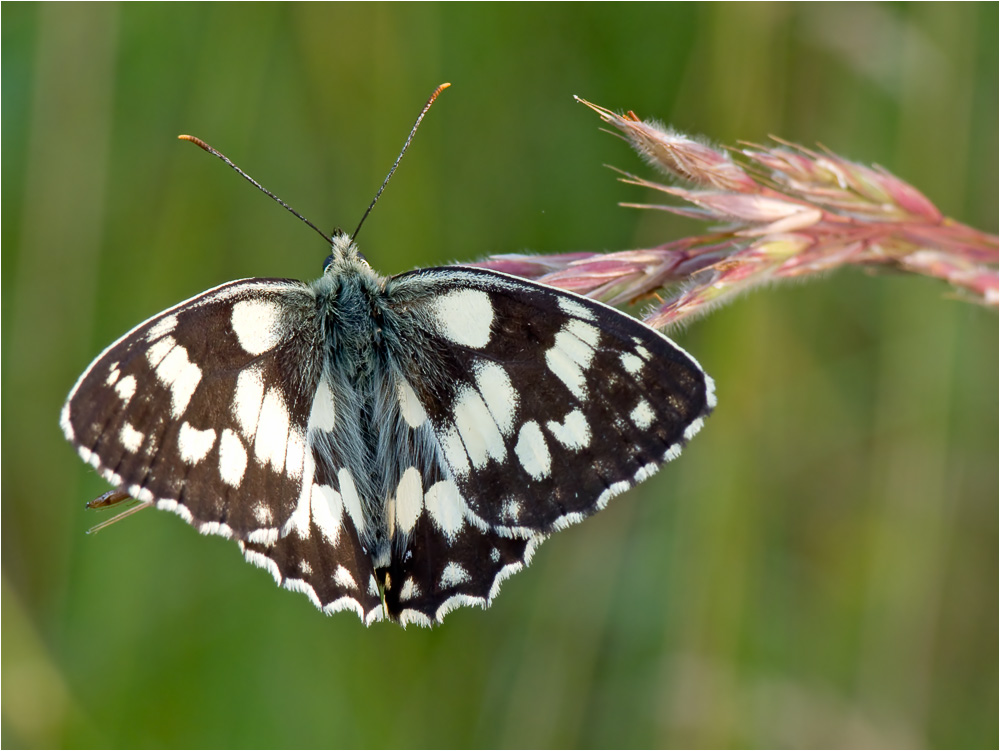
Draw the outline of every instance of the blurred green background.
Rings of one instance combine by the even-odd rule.
[[[931,280],[843,271],[820,281],[759,291],[674,335],[716,377],[720,407],[681,459],[599,516],[546,542],[530,568],[508,581],[491,611],[460,609],[435,630],[364,627],[349,613],[327,618],[244,562],[233,543],[198,535],[173,515],[146,511],[93,537],[83,533],[101,517],[82,505],[108,487],[78,459],[57,428],[61,403],[78,374],[105,345],[148,315],[223,281],[248,276],[318,277],[327,251],[313,233],[176,134],[205,138],[322,227],[353,227],[391,163],[419,108],[436,83],[451,81],[361,236],[363,251],[384,274],[499,252],[625,249],[670,240],[702,229],[690,221],[615,206],[649,196],[617,182],[604,163],[653,176],[621,141],[599,132],[599,119],[570,95],[659,119],[726,144],[776,135],[882,165],[919,187],[948,215],[988,231],[997,231],[998,5],[991,4],[841,5],[5,5],[2,9],[2,682],[3,746],[996,746],[998,741],[998,330],[996,314],[950,298],[949,289]]]

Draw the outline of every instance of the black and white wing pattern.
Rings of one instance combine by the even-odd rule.
[[[386,595],[389,614],[404,621],[434,622],[458,605],[489,605],[504,578],[527,564],[536,546],[549,534],[585,518],[677,456],[685,442],[696,433],[715,402],[713,382],[691,357],[661,334],[621,312],[595,301],[487,270],[454,267],[414,271],[389,280],[386,291],[390,307],[404,320],[402,343],[392,354],[401,362],[402,381],[398,386],[402,414],[410,428],[432,432],[438,465],[430,475],[424,467],[394,495],[399,525]]]
[[[369,620],[381,614],[371,561],[364,553],[352,521],[342,506],[325,502],[332,491],[328,476],[336,471],[329,447],[317,454],[316,445],[333,424],[332,400],[323,375],[325,353],[313,291],[305,284],[291,280],[255,279],[223,284],[147,320],[108,347],[79,378],[63,408],[60,425],[81,456],[115,486],[133,498],[176,513],[200,531],[237,540],[249,560],[266,568],[289,589],[305,591],[328,612],[348,608]],[[291,535],[297,541],[295,561],[273,558],[275,544]],[[311,535],[318,519],[323,533]]]
[[[477,268],[429,268],[386,279],[372,272],[348,237],[339,235],[323,277],[309,285],[287,280],[243,280],[222,285],[151,318],[108,347],[81,376],[64,407],[61,424],[68,438],[120,493],[176,513],[201,531],[235,539],[248,560],[268,570],[280,585],[303,593],[325,613],[351,609],[366,623],[381,619],[430,625],[459,605],[489,605],[504,579],[524,566],[547,535],[592,514],[675,456],[714,405],[713,383],[693,359],[665,337],[615,309],[562,291]]]

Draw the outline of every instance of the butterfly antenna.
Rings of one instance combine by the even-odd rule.
[[[351,235],[351,240],[354,241],[364,222],[381,195],[409,146],[422,120],[440,93],[451,85],[450,83],[442,83],[433,92],[422,109],[415,122],[400,152],[372,201],[362,217],[357,227]]]
[[[248,181],[318,233],[325,240],[328,245],[332,243],[332,239],[309,220],[277,196],[265,188],[222,153],[199,138],[189,135],[179,135],[178,139],[191,142],[211,154],[219,158],[240,175]]]

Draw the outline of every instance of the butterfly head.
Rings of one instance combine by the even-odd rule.
[[[342,231],[338,231],[333,234],[331,241],[331,253],[325,260],[323,266],[323,274],[338,274],[350,269],[355,269],[359,268],[370,269],[370,265],[351,237]]]

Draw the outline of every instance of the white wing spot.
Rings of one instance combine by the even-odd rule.
[[[159,364],[176,345],[176,340],[172,337],[166,336],[156,342],[147,350],[146,355],[148,362],[152,368],[156,368]]]
[[[305,594],[315,607],[322,610],[323,607],[319,600],[314,588],[301,578],[285,578],[281,586],[290,591]]]
[[[365,530],[365,521],[360,499],[358,495],[352,474],[347,468],[341,468],[338,473],[338,479],[340,486],[340,492],[344,506],[356,529],[359,535],[363,535]]]
[[[494,311],[489,296],[483,291],[471,289],[457,289],[439,296],[431,302],[430,309],[436,321],[438,333],[456,344],[476,348],[483,348],[489,343]]]
[[[597,509],[603,510],[612,498],[624,492],[632,487],[632,483],[626,480],[611,484],[597,499],[596,505]],[[561,529],[572,524],[578,523],[583,518],[578,514],[569,514],[559,519],[553,526],[557,529]]]
[[[586,395],[586,385],[584,370],[589,367],[594,355],[594,350],[589,340],[596,342],[600,331],[588,324],[573,320],[556,334],[553,346],[545,352],[546,365],[567,387],[574,396],[583,401]]]
[[[595,320],[596,317],[593,311],[589,309],[579,302],[571,298],[559,296],[558,301],[558,305],[561,311],[567,314],[588,320]]]
[[[691,438],[698,433],[703,425],[704,420],[701,416],[688,425],[684,432],[683,437],[685,441],[690,441]]]
[[[636,347],[636,351],[644,360],[649,361],[651,358],[651,354],[645,346],[639,345]]]
[[[448,589],[469,581],[471,578],[468,572],[460,565],[451,561],[445,568],[441,576],[440,583],[440,589]]]
[[[269,463],[276,472],[281,472],[285,465],[285,457],[290,421],[290,416],[281,393],[277,388],[269,388],[261,404],[254,446],[255,459],[262,465]]]
[[[513,522],[517,522],[520,516],[522,510],[522,506],[520,502],[514,499],[508,499],[503,504],[501,510],[501,517],[506,521]]]
[[[238,375],[232,405],[232,412],[244,436],[249,440],[253,438],[256,432],[264,394],[264,383],[260,369],[255,365],[241,371]]]
[[[398,397],[400,408],[400,412],[406,423],[412,428],[420,427],[427,419],[426,413],[409,383],[403,377],[398,376]]]
[[[335,545],[339,537],[343,512],[343,505],[342,496],[334,489],[327,485],[312,484],[310,501],[312,520],[329,544]]]
[[[305,456],[305,437],[297,428],[293,427],[288,432],[286,449],[285,464],[285,471],[286,475],[293,479],[301,479],[303,472],[303,468]]]
[[[127,405],[136,391],[137,383],[135,376],[129,375],[118,381],[114,386],[114,390],[121,399]]]
[[[76,442],[75,432],[71,423],[71,413],[70,404],[71,400],[67,400],[62,409],[60,415],[60,425],[64,432],[66,438],[72,442]]]
[[[412,577],[408,577],[404,583],[399,595],[399,601],[407,601],[419,596],[420,592],[419,586],[416,583]]]
[[[177,345],[172,348],[156,367],[156,374],[158,379],[171,390],[171,414],[174,419],[180,418],[184,413],[202,377],[202,372],[200,368],[189,360],[187,350],[183,346]],[[164,337],[160,342],[172,341],[172,337]]]
[[[210,535],[216,535],[224,537],[231,540],[233,536],[233,529],[223,522],[213,521],[211,522],[206,522],[198,526],[198,530],[201,534]]]
[[[550,475],[551,471],[551,456],[544,436],[537,422],[529,421],[522,425],[515,449],[515,453],[525,471],[535,479],[539,480]]]
[[[332,577],[334,583],[345,589],[352,590],[357,590],[358,586],[350,572],[342,565],[338,565],[336,570]]]
[[[563,423],[551,421],[545,425],[552,434],[564,447],[574,450],[579,450],[585,448],[590,444],[591,436],[590,429],[585,416],[580,410],[572,410],[564,419]]]
[[[621,354],[620,359],[625,370],[632,375],[638,374],[641,370],[644,364],[643,360],[637,355],[627,352]]]
[[[655,415],[649,404],[645,399],[641,399],[636,407],[630,412],[630,418],[635,425],[641,429],[646,429],[653,423]]]
[[[247,452],[242,441],[238,435],[229,429],[225,429],[221,434],[219,454],[219,469],[221,479],[231,487],[238,488],[242,481],[247,465]]]
[[[161,319],[148,330],[146,334],[146,341],[153,342],[171,333],[176,327],[178,322],[176,315],[168,315]]]
[[[431,486],[427,491],[424,498],[425,507],[434,524],[449,540],[453,540],[465,525],[465,513],[467,507],[454,482],[450,480],[442,480]]]
[[[640,468],[636,473],[632,481],[637,484],[644,481],[656,473],[659,468],[659,465],[655,463],[650,463]]]
[[[279,529],[271,527],[262,529],[253,530],[247,533],[247,542],[255,543],[270,547],[274,545],[279,538],[280,534]]]
[[[479,360],[475,366],[475,375],[476,385],[494,421],[504,436],[509,436],[513,428],[515,414],[518,404],[518,395],[505,368],[494,362]]]
[[[312,574],[313,570],[311,564],[304,558],[299,561],[299,569],[300,573],[304,576],[308,576]]]
[[[281,309],[277,303],[271,300],[241,300],[232,307],[231,324],[241,347],[248,353],[255,356],[260,355],[272,349],[284,340],[287,331],[282,324]]]
[[[492,415],[478,392],[470,386],[465,386],[459,393],[453,407],[454,422],[473,467],[478,469],[484,467],[490,457],[500,462],[506,457],[506,449],[504,440]]]
[[[572,320],[565,325],[564,330],[569,332],[588,345],[595,349],[600,339],[600,330],[595,326],[576,320]],[[588,365],[593,353],[586,354]]]
[[[271,508],[262,501],[258,501],[252,508],[252,513],[256,522],[261,525],[268,526],[273,522],[273,514]],[[233,436],[232,432],[227,430],[223,435],[224,439],[226,432]]]
[[[247,561],[268,571],[274,579],[276,584],[280,584],[281,580],[281,573],[277,566],[271,559],[256,551],[247,549],[241,544],[241,548]]]
[[[449,426],[439,437],[439,442],[447,463],[454,474],[460,477],[465,477],[470,472],[469,458],[461,438],[455,427]]]
[[[180,427],[178,435],[178,447],[181,460],[189,464],[196,464],[202,462],[214,445],[217,434],[214,429],[200,430],[195,428],[186,421]]]
[[[395,520],[397,528],[406,534],[411,533],[423,509],[423,492],[421,474],[416,468],[411,466],[403,474],[396,491],[395,502]]]
[[[312,404],[308,425],[308,430],[317,430],[328,432],[334,430],[335,420],[335,401],[333,392],[326,378],[321,378]]]
[[[121,375],[117,362],[116,361],[110,369],[109,367],[109,372],[105,382],[109,386],[113,386],[117,382]]]
[[[137,452],[142,445],[145,437],[143,433],[138,431],[130,424],[126,422],[123,425],[120,432],[120,439],[123,446],[129,451],[133,453]]]

